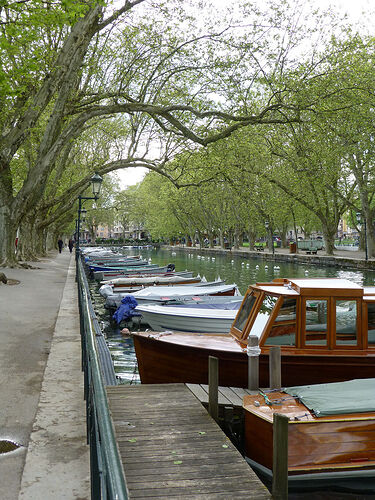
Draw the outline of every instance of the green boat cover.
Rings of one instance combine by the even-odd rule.
[[[285,388],[284,392],[296,398],[318,417],[352,413],[375,412],[375,378],[369,379],[356,379],[343,382],[310,385],[306,386],[298,386]]]

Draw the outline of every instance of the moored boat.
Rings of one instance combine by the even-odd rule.
[[[363,491],[374,493],[375,489],[375,378],[350,380],[343,382],[291,387],[278,391],[244,396],[243,403],[245,414],[245,451],[248,462],[267,485],[272,484],[273,453],[273,422],[275,413],[288,417],[288,482],[289,490],[300,490],[305,492],[310,490],[333,487],[341,490]]]
[[[142,383],[164,383],[175,382],[208,383],[208,359],[209,355],[219,357],[219,384],[223,386],[246,387],[248,382],[248,363],[247,340],[249,335],[258,337],[260,350],[259,363],[259,385],[266,388],[269,383],[269,351],[272,346],[280,346],[282,354],[281,376],[283,386],[343,381],[356,378],[370,378],[375,372],[375,287],[365,288],[344,279],[279,279],[269,283],[260,283],[249,287],[229,333],[220,335],[204,334],[199,335],[186,332],[175,332],[165,335],[155,332],[133,332],[134,344]]]
[[[108,280],[105,280],[100,283],[103,285],[109,285],[119,289],[140,285],[140,286],[163,285],[190,284],[194,284],[199,283],[202,281],[200,276],[192,277],[188,277],[176,275],[171,276],[142,276],[138,277],[134,276],[128,276],[120,277]]]
[[[142,322],[147,324],[155,331],[171,330],[176,331],[183,331],[207,333],[222,333],[227,332],[233,322],[242,301],[242,296],[237,297],[229,297],[222,301],[223,297],[218,297],[216,301],[184,304],[149,304],[139,305],[134,309],[142,315]]]
[[[135,271],[141,273],[146,273],[146,272],[160,269],[157,264],[137,265],[133,266],[125,263],[121,263],[114,265],[102,265],[98,264],[98,265],[86,263],[92,273],[98,271],[128,271],[133,272]]]

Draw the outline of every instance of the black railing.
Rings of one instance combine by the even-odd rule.
[[[90,450],[91,499],[96,500],[102,499],[117,500],[128,500],[128,493],[123,468],[119,454],[109,410],[105,385],[116,385],[116,379],[111,358],[91,303],[87,280],[81,259],[77,258],[77,274],[81,337],[82,341],[82,366],[84,373],[84,393],[86,402],[87,424],[87,437]]]

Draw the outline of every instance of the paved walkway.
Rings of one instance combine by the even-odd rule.
[[[21,445],[17,450],[0,455],[0,499],[5,500],[28,499],[90,499],[89,470],[89,449],[86,443],[86,426],[85,405],[83,399],[83,374],[81,370],[79,323],[74,258],[66,249],[61,254],[54,254],[37,262],[30,263],[35,269],[2,269],[8,278],[21,281],[16,285],[5,285],[0,283],[0,383],[0,440],[12,440]]]

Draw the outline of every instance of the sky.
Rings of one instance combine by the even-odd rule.
[[[375,32],[375,17],[369,14],[375,12],[375,4],[374,0],[314,0],[314,6],[325,9],[331,6],[335,11],[347,14],[350,21],[354,23],[363,23],[365,27],[373,33]],[[148,170],[144,168],[129,168],[116,171],[120,181],[120,189],[124,189],[128,186],[141,182]],[[215,0],[218,2],[222,2],[227,3],[229,0]]]

